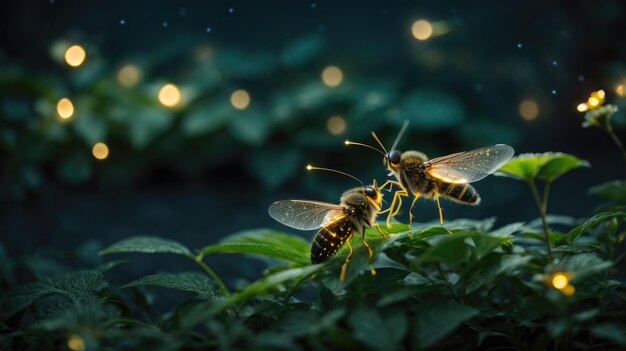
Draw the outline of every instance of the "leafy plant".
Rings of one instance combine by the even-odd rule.
[[[552,259],[551,242],[550,234],[546,217],[550,187],[553,182],[559,177],[573,169],[583,167],[590,167],[589,163],[572,155],[561,153],[548,152],[540,154],[523,154],[513,158],[500,168],[496,175],[504,176],[523,181],[527,183],[530,189],[541,219],[548,256]],[[534,182],[537,180],[544,182],[543,194],[541,197]]]

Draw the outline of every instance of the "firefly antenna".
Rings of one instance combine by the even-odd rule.
[[[333,172],[341,174],[349,177],[355,180],[361,184],[363,186],[365,186],[363,182],[357,178],[356,177],[344,172],[328,168],[316,167],[307,164],[306,169],[310,171],[313,170],[319,170]]]
[[[384,153],[380,150],[376,148],[366,144],[355,142],[349,141],[351,140],[346,140],[345,143],[347,145],[356,145],[365,147],[373,150],[377,152],[382,154],[385,158],[386,157],[386,153]]]
[[[391,150],[395,150],[397,145],[399,142],[403,134],[406,130],[409,124],[409,120],[405,120],[392,146]]]

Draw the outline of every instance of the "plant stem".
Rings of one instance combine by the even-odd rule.
[[[620,150],[625,161],[626,161],[626,149],[625,149],[623,144],[621,141],[614,132],[612,127],[610,125],[606,128],[605,129],[606,131],[610,136],[613,141]]]
[[[527,182],[529,186],[540,215],[545,236],[547,249],[548,258],[552,261],[552,255],[550,237],[546,219],[546,215],[545,210],[543,206],[536,187],[533,180],[529,179]],[[544,196],[545,200],[547,201],[547,196],[545,193]]]
[[[551,188],[551,181],[549,180],[545,182],[544,186],[542,202],[542,207],[545,214],[547,215],[548,211],[547,210],[547,206],[550,188]]]
[[[211,277],[217,284],[227,297],[232,297],[232,295],[229,289],[228,288],[221,279],[208,265],[204,263],[202,257],[200,256],[194,256],[190,254],[186,256],[191,259],[203,268]]]

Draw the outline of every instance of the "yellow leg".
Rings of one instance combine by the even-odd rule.
[[[350,241],[351,241],[353,235],[350,235],[346,241],[349,248],[349,254],[347,255],[343,265],[341,269],[340,277],[340,281],[344,281],[347,268],[351,256],[353,252],[353,249]]]
[[[389,186],[389,190],[387,191],[391,191],[393,187],[393,185],[396,185],[402,188],[402,184],[400,182],[392,180],[388,180],[380,186],[379,189],[384,189],[388,184]]]
[[[375,223],[371,225],[376,228],[383,238],[387,238],[388,236],[388,234],[384,233],[381,229],[379,224],[378,223]]]
[[[416,202],[419,198],[420,197],[420,193],[416,193],[414,198],[409,209],[409,215],[410,219],[409,224],[409,231],[411,230],[412,226],[413,217],[412,210]]]
[[[376,275],[376,271],[371,262],[371,260],[373,256],[373,252],[371,248],[367,243],[363,236],[362,241],[363,245],[366,247],[369,253],[370,265],[370,271],[372,275]]]
[[[408,192],[406,190],[402,189],[395,192],[394,195],[391,208],[395,208],[395,210],[391,211],[387,217],[387,219],[386,223],[388,228],[390,227],[390,223],[391,217],[392,217],[396,216],[399,212],[401,208],[402,204],[402,196],[408,196]],[[399,205],[395,206],[396,200],[398,204]]]
[[[437,204],[439,213],[440,223],[441,224],[443,225],[444,222],[442,212],[442,208],[441,208],[438,194],[434,194],[436,195],[434,196]]]
[[[390,205],[386,210],[379,212],[379,214],[389,212],[389,214],[387,218],[387,222],[386,222],[388,227],[390,226],[389,221],[390,223],[390,218],[392,215],[398,196],[398,192],[395,192],[393,196],[392,201]]]

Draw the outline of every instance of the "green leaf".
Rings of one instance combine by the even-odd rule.
[[[275,231],[262,229],[264,230],[247,231],[229,236],[223,239],[220,243],[204,247],[201,251],[202,256],[214,253],[231,253],[254,254],[273,258],[286,260],[301,265],[306,265],[310,264],[309,251],[309,244],[305,240],[298,237]]]
[[[575,168],[590,167],[590,164],[586,161],[569,154],[557,153],[558,154],[553,154],[549,160],[543,164],[536,177],[541,180],[550,182],[556,180],[557,178]]]
[[[564,264],[566,271],[573,273],[572,283],[576,284],[584,281],[589,277],[604,271],[612,266],[612,262],[603,260],[595,254],[591,253],[581,253],[570,257]]]
[[[185,136],[192,137],[209,134],[217,130],[228,123],[236,113],[228,102],[228,98],[224,96],[217,102],[210,102],[193,109],[181,122],[181,131]]]
[[[465,110],[457,98],[444,92],[419,90],[408,93],[399,105],[399,109],[398,113],[391,116],[391,120],[401,123],[405,120],[410,120],[412,128],[425,131],[432,131],[450,128],[459,124],[465,119]]]
[[[552,181],[572,169],[580,167],[589,167],[589,163],[574,156],[567,154],[556,152],[545,152],[547,153],[527,154],[522,154],[512,158],[495,173],[495,175],[510,177],[516,179],[527,181],[537,178],[548,181]]]
[[[177,241],[151,236],[138,236],[122,240],[99,252],[100,255],[103,255],[115,253],[171,253],[183,255],[189,255],[191,252],[187,247]]]
[[[589,189],[589,193],[600,197],[613,202],[622,204],[626,203],[626,181],[622,180],[615,180],[596,185]]]
[[[626,335],[625,331],[626,329],[626,325],[620,325],[613,323],[599,323],[590,327],[590,331],[594,336],[610,341],[619,345],[626,346]]]
[[[457,234],[445,238],[435,244],[429,249],[416,259],[420,262],[442,262],[453,265],[468,261],[472,251],[466,240],[475,234],[475,232],[467,232],[463,233]]]
[[[123,286],[123,288],[142,286],[146,286],[150,285],[176,289],[179,290],[191,292],[203,295],[214,295],[214,287],[212,283],[206,275],[198,272],[184,272],[182,273],[159,273],[145,276]]]
[[[416,314],[414,322],[414,341],[417,348],[423,349],[432,347],[438,342],[442,340],[465,322],[478,314],[479,310],[467,306],[452,302],[439,302],[425,301],[416,306]]]
[[[123,262],[121,260],[108,263],[90,271],[81,271],[65,274],[42,280],[38,282],[26,284],[17,288],[0,299],[0,306],[3,307],[0,313],[0,321],[3,321],[16,313],[28,307],[38,300],[48,295],[57,294],[73,300],[88,297],[96,290],[101,287],[102,280],[104,272]]]
[[[348,318],[348,322],[352,328],[354,337],[376,350],[385,350],[394,349],[394,345],[398,343],[403,338],[407,328],[407,324],[406,317],[397,313],[390,316],[393,318],[383,318],[376,310],[369,307],[360,306],[354,310]]]
[[[167,110],[160,107],[143,107],[143,108],[125,112],[125,117],[129,130],[131,144],[137,149],[143,149],[160,134],[169,128],[175,121],[174,116]]]
[[[289,281],[302,279],[311,275],[321,269],[323,265],[319,264],[303,267],[284,270],[267,276],[247,286],[247,287],[231,298],[230,303],[237,303],[253,296],[263,294],[281,284],[283,284]]]
[[[626,218],[626,212],[603,212],[597,214],[586,221],[582,224],[574,228],[567,233],[566,236],[569,242],[573,242],[590,229],[606,221],[610,220],[614,218]]]

